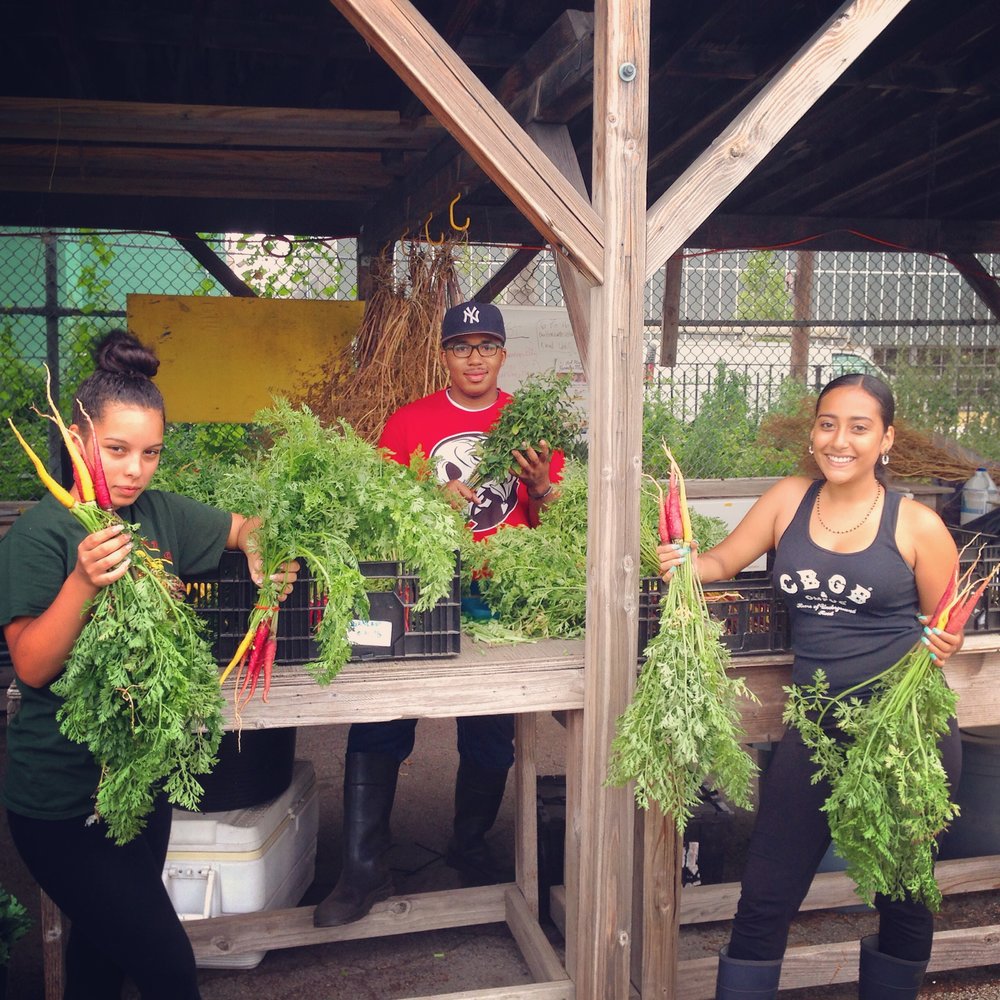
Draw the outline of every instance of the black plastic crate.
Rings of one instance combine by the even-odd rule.
[[[954,526],[950,530],[960,550],[964,549],[960,559],[960,571],[964,573],[979,558],[974,574],[974,579],[981,579],[995,569],[1000,561],[1000,537],[978,533]],[[1000,570],[978,600],[976,608],[966,624],[966,632],[1000,633]]]
[[[459,653],[461,580],[457,561],[450,594],[427,612],[413,610],[420,594],[420,578],[395,562],[361,562],[361,573],[370,583],[368,590],[370,609],[368,619],[353,623],[351,661],[448,657]],[[188,601],[207,625],[207,633],[218,663],[228,663],[245,634],[251,610],[258,591],[249,574],[243,553],[225,552],[217,572],[187,581]],[[323,613],[323,604],[307,566],[303,564],[297,579],[278,616],[276,664],[302,663],[316,659],[318,651],[313,635]]]
[[[750,572],[739,575],[735,580],[717,582],[703,585],[710,614],[725,624],[724,642],[733,655],[762,652],[789,650],[790,644],[787,611],[783,601],[775,594],[768,572]],[[645,577],[641,579],[639,606],[639,650],[641,655],[647,643],[659,631],[660,597],[669,585],[657,577]]]

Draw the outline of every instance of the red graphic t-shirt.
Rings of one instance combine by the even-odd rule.
[[[467,482],[479,459],[475,452],[476,444],[485,437],[501,411],[514,398],[501,390],[495,403],[486,409],[472,410],[456,404],[445,389],[399,408],[388,420],[379,441],[379,446],[388,450],[396,461],[407,465],[412,454],[419,449],[432,464],[441,484],[457,479]],[[526,487],[512,474],[504,482],[487,481],[477,487],[480,503],[471,505],[469,513],[470,525],[477,540],[495,532],[500,525],[527,525],[528,497]],[[564,463],[562,452],[554,452],[551,460],[550,475],[553,482],[559,481]]]

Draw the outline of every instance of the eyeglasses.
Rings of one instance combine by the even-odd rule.
[[[475,349],[482,358],[493,358],[502,348],[503,346],[493,341],[488,341],[475,345],[464,342],[445,345],[444,349],[452,352],[455,357],[462,359],[469,358]]]

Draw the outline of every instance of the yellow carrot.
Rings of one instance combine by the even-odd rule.
[[[255,629],[250,629],[247,633],[234,654],[230,662],[224,670],[219,679],[220,687],[225,681],[229,675],[242,658],[252,642],[255,636]]]
[[[686,498],[686,490],[684,477],[678,467],[678,482],[680,505],[680,510],[683,532],[683,540],[685,544],[690,544],[692,540],[692,530],[690,514]]]
[[[95,500],[95,491],[92,478],[81,450],[65,425],[51,394],[51,374],[46,364],[46,392],[52,415],[42,414],[58,427],[70,457],[81,496],[83,502],[91,502]]]
[[[41,460],[22,436],[10,418],[8,418],[8,422],[20,444],[34,465],[39,477],[43,483],[57,500],[68,509],[72,509],[77,502],[68,491],[63,488],[49,473]]]

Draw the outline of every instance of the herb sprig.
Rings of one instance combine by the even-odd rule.
[[[520,384],[511,402],[504,407],[487,436],[479,443],[477,450],[481,458],[468,483],[471,488],[489,481],[502,482],[506,480],[514,463],[512,450],[522,450],[527,446],[537,447],[542,440],[546,441],[552,450],[569,451],[583,427],[583,418],[579,407],[569,394],[572,376],[549,373],[538,373],[527,378]]]

